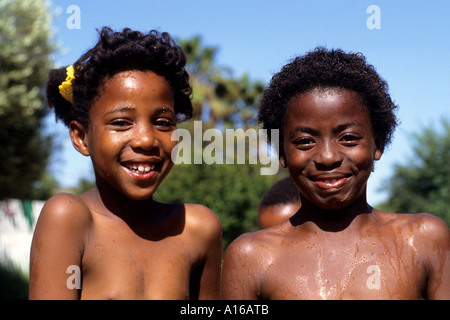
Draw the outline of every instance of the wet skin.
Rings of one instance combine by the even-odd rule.
[[[448,299],[450,283],[449,229],[443,221],[429,214],[393,214],[371,208],[366,201],[366,184],[373,167],[373,162],[381,157],[383,149],[382,141],[372,133],[370,117],[356,93],[329,87],[323,90],[316,89],[291,99],[285,119],[280,156],[280,163],[289,169],[292,178],[299,190],[302,201],[301,209],[290,219],[277,226],[256,232],[242,235],[229,246],[225,255],[222,282],[222,295],[226,299]]]
[[[167,81],[153,72],[128,71],[119,73],[108,80],[99,98],[91,108],[88,129],[75,121],[70,124],[70,133],[74,147],[83,155],[91,157],[95,172],[96,184],[95,188],[80,196],[59,194],[48,200],[42,211],[37,224],[32,247],[30,277],[30,299],[219,299],[219,278],[222,253],[221,242],[221,225],[214,213],[202,205],[164,204],[153,201],[152,195],[172,168],[171,152],[176,143],[170,139],[176,127],[172,90]],[[69,289],[66,284],[68,278],[67,269],[70,265],[80,266],[82,274],[81,290]]]

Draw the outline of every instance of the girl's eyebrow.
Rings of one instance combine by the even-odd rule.
[[[175,115],[175,113],[171,108],[165,107],[159,107],[161,108],[157,108],[155,111],[155,113],[164,113],[168,112],[174,115]]]
[[[105,116],[112,114],[126,112],[134,111],[135,109],[134,107],[130,106],[127,106],[123,107],[119,107],[105,113]]]
[[[105,113],[105,116],[112,114],[126,112],[131,112],[135,111],[135,107],[133,106],[127,106],[123,107],[119,107]],[[154,113],[164,113],[168,112],[174,115],[175,115],[175,113],[171,108],[165,107],[160,107],[155,109]]]

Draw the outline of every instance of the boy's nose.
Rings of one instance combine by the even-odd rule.
[[[340,166],[343,158],[341,152],[330,143],[325,143],[319,148],[315,158],[315,162],[318,169],[327,170]]]

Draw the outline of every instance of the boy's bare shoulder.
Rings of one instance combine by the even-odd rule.
[[[376,210],[376,215],[380,217],[383,225],[393,225],[395,229],[401,232],[408,233],[419,239],[423,239],[426,243],[432,243],[435,241],[440,241],[445,240],[449,244],[450,236],[450,230],[446,223],[436,216],[428,213],[419,213],[415,214],[401,213],[390,213]]]
[[[270,255],[273,247],[278,247],[281,243],[288,235],[289,223],[285,222],[284,223],[268,228],[252,232],[244,233],[234,240],[227,248],[227,254],[235,256],[245,256],[247,260],[253,256],[253,257],[258,259]]]

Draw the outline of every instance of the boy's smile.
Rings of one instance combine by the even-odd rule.
[[[382,152],[376,145],[368,112],[363,105],[359,96],[355,93],[349,90],[333,88],[315,89],[291,99],[289,103],[284,125],[280,161],[283,167],[288,167],[294,181],[300,189],[301,198],[324,209],[341,209],[348,206],[358,199],[365,199],[365,192],[367,180],[373,168],[373,161],[380,159]]]
[[[128,197],[134,199],[147,199],[152,196],[157,187],[169,172],[173,165],[171,158],[171,152],[177,142],[171,140],[172,133],[176,128],[176,120],[174,110],[174,101],[171,89],[166,79],[152,72],[129,71],[119,73],[107,80],[98,100],[93,104],[90,116],[90,126],[84,138],[85,148],[80,152],[91,157],[96,174],[97,185],[103,180]]]

